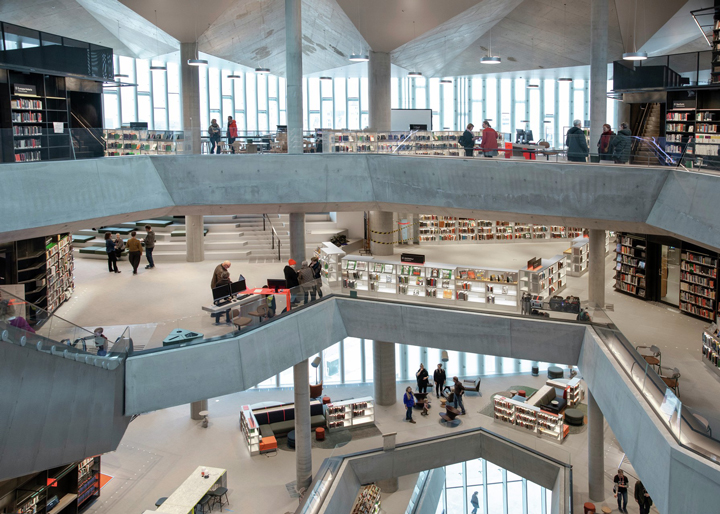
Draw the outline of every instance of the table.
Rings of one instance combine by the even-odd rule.
[[[145,511],[145,513],[190,514],[198,503],[216,484],[223,487],[227,487],[227,476],[226,469],[203,466],[198,466],[194,472],[178,487],[156,511]],[[201,476],[201,471],[204,467],[208,471],[210,478],[206,479]]]
[[[224,313],[226,317],[225,323],[231,323],[230,315],[231,309],[236,309],[249,304],[254,301],[258,301],[258,298],[251,294],[244,298],[219,305],[212,304],[208,306],[202,306],[202,310],[210,313],[211,317],[215,318],[215,324],[218,325],[222,324],[219,320]],[[249,294],[248,290],[240,294]]]

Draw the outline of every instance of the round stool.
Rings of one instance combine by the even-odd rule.
[[[517,390],[511,390],[509,391],[511,395],[510,399],[511,398],[515,396],[519,393],[518,392]]]
[[[562,368],[555,366],[551,366],[549,367],[548,368],[548,378],[553,379],[559,378],[563,378],[564,374]]]
[[[584,413],[578,409],[569,408],[565,410],[564,415],[565,413],[565,424],[573,426],[583,426],[584,422]]]
[[[526,397],[526,391],[524,390],[518,390],[517,393],[517,395],[524,397]]]
[[[602,513],[605,514],[611,514],[612,510],[611,508],[607,506],[603,506],[601,509]]]
[[[295,440],[296,434],[295,430],[292,430],[292,431],[288,433],[287,438],[288,445],[289,447],[294,449],[295,447]]]
[[[315,431],[317,441],[321,441],[325,440],[325,429],[322,427],[318,427]]]
[[[322,403],[324,404],[328,404],[331,403],[331,398],[327,396],[324,396],[322,399]]]
[[[584,514],[595,514],[596,512],[596,508],[594,504],[590,502],[586,502],[584,505]]]
[[[539,374],[539,367],[537,366],[532,366],[532,376],[538,376]]]

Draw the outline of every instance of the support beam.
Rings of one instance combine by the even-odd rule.
[[[196,43],[180,43],[182,102],[183,126],[185,137],[185,148],[184,153],[201,154],[201,128],[199,93],[199,68],[196,66],[189,66],[187,63],[188,59],[195,59],[195,54]]]
[[[592,501],[601,501],[605,500],[604,487],[604,418],[603,414],[590,391],[588,389],[588,466],[589,496]]]
[[[396,233],[392,232],[394,230],[393,213],[384,211],[370,211],[369,222],[370,231],[368,235],[371,241],[370,247],[372,255],[380,256],[393,255],[394,251],[394,244],[392,244],[395,239]]]
[[[285,0],[286,54],[287,121],[288,131],[288,154],[303,154],[303,140],[302,136],[303,122],[302,93],[302,41],[301,10],[302,0]]]
[[[185,218],[186,240],[186,258],[187,262],[200,262],[204,261],[204,221],[202,215],[186,215]]]
[[[306,359],[293,366],[294,388],[295,434],[296,472],[296,490],[302,494],[312,481],[311,426],[309,381],[308,360]]]
[[[389,53],[374,52],[370,52],[370,58],[368,70],[369,80],[369,123],[372,130],[381,131],[391,131],[391,62]]]
[[[602,133],[602,125],[607,121],[607,96],[608,32],[609,15],[608,0],[591,0],[591,53],[590,108],[590,153],[597,153],[597,144]]]
[[[588,297],[590,306],[604,308],[605,304],[605,243],[606,235],[604,230],[594,229],[590,229],[589,234],[590,238],[589,245]]]
[[[396,403],[395,350],[395,343],[379,341],[375,340],[373,343],[373,375],[374,395],[376,404],[384,406],[390,406]]]
[[[290,213],[289,217],[290,247],[290,258],[295,260],[299,266],[302,261],[306,259],[305,234],[305,213]]]

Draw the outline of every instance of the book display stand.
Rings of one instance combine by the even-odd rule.
[[[589,238],[579,237],[574,239],[573,239],[571,248],[570,249],[570,263],[567,275],[579,277],[583,275],[588,270],[589,258]]]
[[[530,270],[531,269],[520,270],[520,293],[527,292],[534,296],[538,295],[546,299],[561,292],[567,285],[566,275],[567,271],[567,264],[566,255],[558,255],[550,259],[541,259],[541,263],[540,267]]]
[[[326,422],[328,429],[345,427],[345,428],[374,423],[374,404],[373,397],[367,397],[355,398],[327,404],[326,409]]]
[[[545,437],[562,443],[568,432],[565,428],[562,416],[553,414],[549,412],[544,411],[538,407],[530,405],[501,396],[494,397],[494,419],[496,422],[505,423],[519,429],[534,432],[540,437]]]
[[[241,409],[240,422],[240,426],[247,446],[251,456],[258,455],[260,452],[260,442],[261,440],[259,424],[255,418],[249,405],[243,405]]]
[[[163,155],[176,154],[183,151],[182,144],[184,141],[184,131],[178,131],[140,130],[126,129],[117,129],[113,130],[106,130],[103,135],[107,143],[105,155],[109,156],[132,155]]]
[[[346,254],[342,249],[329,242],[324,242],[316,249],[314,254],[318,259],[321,265],[321,276],[323,283],[332,288],[340,286],[341,280],[341,260]]]

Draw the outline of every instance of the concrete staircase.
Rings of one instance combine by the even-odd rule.
[[[642,133],[637,135],[643,138],[656,138],[660,137],[661,125],[664,121],[661,117],[661,107],[658,102],[653,104],[648,104],[647,109],[650,109],[645,125],[642,129]],[[657,164],[658,160],[656,155],[646,143],[640,142],[639,141],[637,151],[633,153],[632,159],[632,163],[640,165],[645,164]]]
[[[265,230],[263,230],[263,214],[249,214],[232,216],[235,228],[238,230],[246,244],[245,248],[251,253],[246,260],[250,262],[278,262],[278,247],[272,248],[272,233],[271,224],[280,239],[280,256],[281,260],[289,259],[290,249],[289,222],[289,214],[273,214],[267,215],[269,220],[265,222]]]

